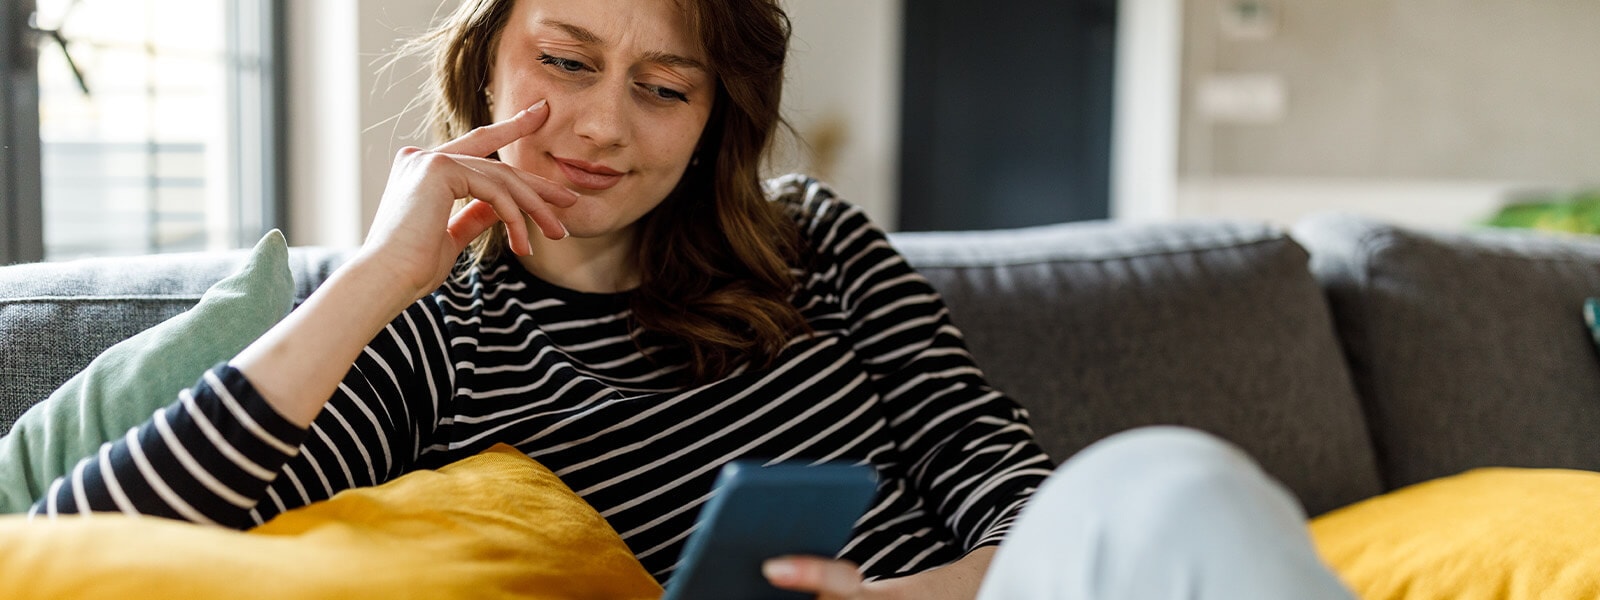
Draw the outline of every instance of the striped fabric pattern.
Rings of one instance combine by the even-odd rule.
[[[1023,408],[984,383],[939,297],[856,207],[837,200],[825,186],[805,177],[789,176],[768,182],[769,193],[797,218],[814,257],[802,269],[793,300],[814,331],[792,338],[772,368],[738,370],[722,380],[689,388],[681,383],[688,356],[680,347],[650,334],[634,335],[626,294],[583,294],[536,279],[510,258],[482,267],[464,266],[435,294],[410,307],[367,347],[311,429],[302,432],[276,415],[235,369],[221,365],[148,423],[84,461],[33,508],[35,513],[53,515],[93,510],[146,514],[244,528],[350,487],[378,484],[413,469],[436,467],[509,442],[552,469],[612,524],[652,575],[668,580],[722,463],[744,457],[780,462],[847,461],[874,465],[880,475],[879,493],[842,553],[871,579],[917,572],[955,560],[974,547],[997,543],[1052,465],[1034,441]]]

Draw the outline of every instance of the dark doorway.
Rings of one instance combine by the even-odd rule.
[[[899,225],[902,230],[988,229],[1105,218],[1109,215],[1110,148],[1116,0],[913,0],[905,3],[905,50],[902,110]]]

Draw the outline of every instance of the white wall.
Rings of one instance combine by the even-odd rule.
[[[1164,219],[1174,216],[1176,209],[1177,185],[1180,64],[1182,60],[1182,0],[1120,0],[1118,7],[1117,35],[1118,43],[1115,59],[1110,205],[1112,218],[1134,220]]]
[[[352,246],[360,242],[364,222],[361,217],[359,169],[359,134],[358,49],[354,33],[359,19],[354,3],[292,0],[286,6],[287,63],[287,149],[289,242],[294,245]]]
[[[428,133],[420,128],[427,107],[412,105],[423,79],[416,60],[402,61],[387,73],[378,73],[400,41],[422,32],[437,13],[455,8],[456,0],[385,1],[381,0],[288,0],[289,182],[292,245],[359,245],[376,211],[394,153],[403,146],[429,144]],[[899,94],[900,0],[788,0],[794,35],[783,112],[802,135],[814,135],[824,123],[837,122],[842,134],[835,161],[821,165],[791,144],[774,159],[771,171],[822,171],[844,197],[864,207],[880,224],[894,223]]]
[[[877,223],[889,229],[897,221],[902,29],[902,0],[790,0],[785,4],[794,29],[782,112],[813,150],[825,149],[830,134],[839,142],[835,150],[823,158],[789,144],[775,157],[773,171],[806,171],[829,181],[842,198],[862,207]]]
[[[289,200],[291,245],[353,246],[361,242],[376,210],[393,156],[401,146],[427,144],[426,132],[419,129],[426,110],[410,106],[421,82],[416,60],[401,61],[389,72],[379,73],[401,41],[423,32],[440,4],[432,0],[401,3],[376,0],[337,1],[291,0],[287,7],[289,94]]]

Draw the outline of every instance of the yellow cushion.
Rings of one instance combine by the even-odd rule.
[[[1558,598],[1600,598],[1600,473],[1573,470],[1496,468],[1482,469],[1405,488],[1318,517],[1310,528],[1321,555],[1363,600],[1436,599],[1468,600]]]
[[[436,471],[417,471],[380,486],[343,492],[326,501],[290,511],[247,533],[166,520],[106,514],[49,521],[28,521],[20,516],[0,517],[0,598],[169,598],[192,597],[275,598],[658,598],[662,591],[604,519],[546,468],[510,447],[501,445]]]

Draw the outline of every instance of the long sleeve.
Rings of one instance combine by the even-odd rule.
[[[1025,410],[1012,399],[990,387],[968,351],[943,302],[931,285],[906,262],[860,209],[834,199],[826,187],[811,181],[806,187],[806,207],[815,214],[807,234],[837,292],[849,325],[851,342],[884,402],[897,448],[909,463],[910,479],[968,550],[999,542],[1029,496],[1051,472],[1052,464],[1034,439]]]
[[[243,374],[225,363],[204,374],[196,385],[122,438],[105,443],[94,456],[84,458],[67,475],[55,481],[29,514],[49,516],[87,512],[116,512],[151,515],[241,529],[256,525],[283,511],[324,499],[346,488],[375,485],[406,472],[415,462],[437,426],[441,402],[448,401],[454,379],[438,303],[432,297],[420,300],[398,316],[364,348],[321,413],[306,430],[284,419],[259,395]]]

